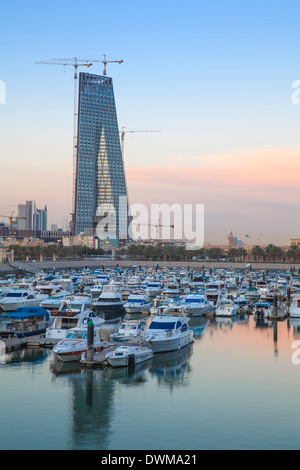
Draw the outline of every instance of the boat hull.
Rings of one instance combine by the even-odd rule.
[[[54,351],[55,357],[62,362],[73,362],[80,361],[83,355],[87,354],[87,348],[80,348],[79,350],[75,350],[62,352],[58,352]],[[94,353],[100,352],[107,347],[108,347],[108,344],[105,346],[94,347]]]
[[[166,352],[170,352],[175,350],[179,350],[190,344],[194,341],[193,332],[189,331],[187,334],[179,336],[170,337],[156,338],[148,339],[150,345],[154,353]]]

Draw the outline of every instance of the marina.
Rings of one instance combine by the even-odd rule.
[[[297,408],[300,379],[294,342],[300,338],[300,327],[297,308],[299,281],[298,273],[283,271],[220,270],[211,268],[199,271],[174,266],[151,269],[144,266],[126,269],[112,267],[104,269],[109,281],[105,285],[109,291],[129,293],[122,300],[123,306],[131,294],[145,296],[153,307],[135,314],[133,319],[127,319],[127,312],[114,321],[92,307],[99,297],[91,295],[94,283],[98,283],[99,270],[68,271],[50,276],[70,280],[70,287],[58,309],[48,310],[48,332],[57,320],[57,310],[65,322],[63,337],[54,337],[46,333],[20,337],[16,334],[3,335],[0,342],[0,381],[5,385],[0,392],[3,426],[0,432],[0,449],[144,449],[150,445],[157,449],[264,448],[292,448],[300,436],[297,425],[298,413]],[[180,279],[185,278],[179,297],[167,296],[163,288],[170,284],[170,271],[180,287]],[[75,341],[78,353],[68,353],[67,360],[60,357],[59,342]],[[48,273],[40,272],[33,276],[26,275],[26,281],[34,287],[36,281],[53,282]],[[162,290],[147,295],[147,282],[142,282],[150,276],[159,280]],[[219,300],[211,299],[211,310],[200,308],[215,284]],[[34,430],[31,435],[26,434],[20,420],[27,420],[29,409]],[[265,285],[260,285],[260,296],[246,294],[263,280]],[[137,274],[141,280],[138,287],[126,281]],[[147,423],[147,433],[138,433],[141,419]],[[20,407],[24,400],[20,395],[28,387],[27,405]],[[285,430],[284,436],[276,431],[278,419]],[[89,327],[93,329],[94,339],[88,344]],[[2,311],[1,318],[7,321],[11,313]],[[257,422],[265,432],[257,434]],[[86,426],[88,416],[92,416],[92,425]],[[198,311],[190,310],[194,299]],[[21,279],[11,279],[11,288]],[[174,431],[184,426],[185,434]],[[31,379],[40,385],[32,387]],[[197,275],[202,281],[193,283]],[[269,313],[261,314],[264,307]],[[224,431],[230,426],[230,434]],[[124,338],[119,336],[124,329]]]
[[[0,323],[0,331],[1,339],[9,350],[25,347],[28,343],[27,336],[31,336],[30,345],[36,335],[35,342],[52,348],[60,341],[66,338],[69,332],[91,321],[101,330],[101,325],[111,323],[119,325],[119,330],[112,334],[108,341],[147,340],[152,337],[159,321],[165,325],[167,315],[176,316],[170,324],[174,325],[175,319],[183,315],[187,316],[185,323],[187,330],[190,319],[199,318],[234,317],[240,313],[251,315],[257,320],[284,321],[288,318],[299,318],[300,276],[293,270],[254,270],[247,268],[234,270],[230,269],[196,269],[173,266],[151,267],[147,266],[113,267],[106,267],[102,265],[102,269],[67,270],[61,273],[40,271],[35,274],[28,274],[21,278],[10,276],[8,282],[3,280],[5,287],[2,296]],[[19,286],[26,286],[30,296],[36,298],[40,295],[39,301],[31,307],[31,298],[27,305],[14,310],[5,306],[5,300],[10,293],[20,293]],[[37,330],[35,308],[37,313],[45,312],[47,316],[43,330],[35,332],[32,326],[28,326],[31,320]],[[175,336],[171,332],[172,328],[168,327],[167,332],[161,331],[163,335]],[[17,321],[18,311],[21,317]],[[15,340],[22,337],[22,341]]]

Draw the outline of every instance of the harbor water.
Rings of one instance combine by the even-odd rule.
[[[118,369],[107,368],[90,370],[81,368],[80,363],[68,364],[56,363],[52,349],[26,349],[6,355],[0,366],[0,406],[1,410],[0,449],[12,450],[35,449],[140,450],[251,449],[298,449],[300,445],[300,367],[293,359],[295,343],[300,337],[297,320],[288,319],[280,322],[256,321],[253,316],[239,315],[234,318],[194,319],[189,326],[194,329],[195,342],[184,350],[163,354],[156,354],[152,360],[131,370],[126,368]],[[118,323],[103,325],[107,336],[118,329]]]

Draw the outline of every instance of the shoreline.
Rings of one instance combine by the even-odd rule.
[[[189,261],[191,262],[181,261],[150,261],[130,260],[94,259],[87,259],[85,260],[77,260],[33,262],[16,262],[8,264],[0,264],[0,276],[7,276],[13,274],[31,273],[33,274],[44,271],[53,273],[53,269],[57,272],[73,270],[91,269],[114,268],[118,267],[123,268],[129,268],[135,266],[141,266],[145,268],[168,267],[189,268],[198,270],[205,269],[245,270],[249,269],[249,264],[252,271],[280,271],[289,272],[293,269],[300,270],[300,263],[296,264],[288,263],[280,263],[254,262],[250,263],[230,262]]]

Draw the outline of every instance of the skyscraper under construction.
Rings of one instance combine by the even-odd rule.
[[[127,232],[127,215],[120,210],[120,200],[124,203],[127,194],[125,177],[117,117],[112,79],[108,77],[85,73],[79,73],[78,131],[77,136],[77,155],[76,172],[74,228],[75,235],[82,233],[98,234],[97,229],[106,216],[113,208],[115,212],[115,237],[108,232],[109,239],[117,244],[120,237],[120,232]]]

